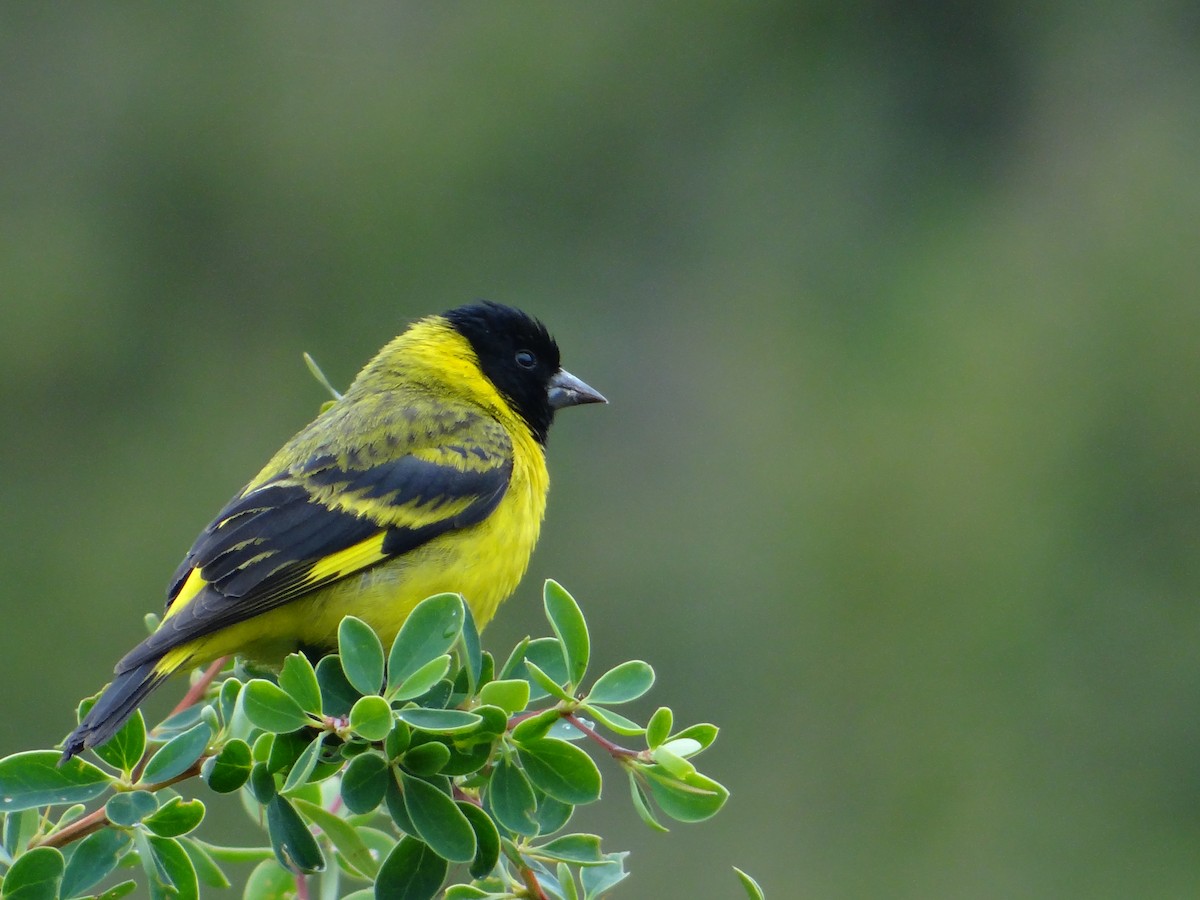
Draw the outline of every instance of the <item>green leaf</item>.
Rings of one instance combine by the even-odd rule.
[[[473,713],[452,709],[428,709],[416,707],[400,710],[397,714],[398,718],[415,728],[423,731],[444,734],[454,734],[469,731],[479,726],[482,722],[482,717]]]
[[[376,880],[375,895],[378,900],[433,900],[439,891],[448,871],[448,863],[423,842],[411,836],[405,836],[395,846],[382,865]]]
[[[249,776],[252,764],[252,753],[248,744],[241,740],[234,739],[227,742],[216,755],[206,760],[201,772],[201,777],[214,792],[221,793],[230,793],[237,790],[245,784]]]
[[[349,720],[350,727],[356,734],[369,741],[382,741],[392,729],[394,719],[391,708],[387,700],[377,695],[369,695],[359,699],[351,710]]]
[[[542,846],[537,847],[534,851],[538,856],[560,861],[582,864],[599,864],[605,860],[601,850],[601,840],[598,835],[579,833],[559,837]]]
[[[487,900],[490,898],[495,898],[497,895],[473,886],[460,884],[448,887],[445,893],[445,900]]]
[[[170,740],[156,752],[147,764],[141,776],[140,783],[147,784],[157,784],[174,778],[184,773],[203,755],[212,736],[212,732],[208,725],[202,722]]]
[[[14,858],[25,850],[33,836],[38,832],[41,822],[41,816],[37,810],[30,809],[9,814],[3,817],[3,844],[4,850],[10,858]],[[75,804],[64,811],[64,815],[72,810],[78,809],[81,813],[83,809],[82,804]]]
[[[286,798],[276,795],[267,805],[267,826],[275,856],[280,864],[291,871],[303,873],[319,872],[325,868],[325,859],[318,843],[301,816]]]
[[[674,738],[667,741],[661,745],[661,749],[669,752],[679,757],[687,758],[697,754],[704,748],[698,741],[688,738]]]
[[[341,665],[348,681],[356,690],[365,695],[379,694],[383,684],[384,670],[383,648],[378,636],[370,626],[356,617],[346,616],[339,625],[338,643]]]
[[[556,874],[559,885],[563,895],[563,900],[579,900],[579,896],[577,888],[569,866],[565,863],[559,862],[556,868]]]
[[[180,839],[180,843],[191,860],[200,882],[210,887],[219,888],[226,888],[230,886],[230,882],[212,856],[195,840],[185,837]]]
[[[153,793],[143,790],[136,790],[114,794],[107,802],[104,808],[106,817],[116,825],[128,827],[138,823],[158,809],[158,802],[156,797]]]
[[[648,747],[652,749],[660,745],[667,739],[672,725],[673,715],[671,709],[667,707],[659,707],[651,717],[646,727],[646,740]]]
[[[353,704],[361,695],[346,679],[338,657],[331,655],[318,660],[315,670],[320,687],[323,714],[332,717],[343,717],[347,715]]]
[[[237,703],[243,685],[238,679],[231,677],[222,682],[220,688],[218,696],[218,705],[222,720],[227,727],[232,724],[236,713]]]
[[[469,866],[469,874],[476,879],[482,878],[491,873],[499,860],[500,848],[500,838],[495,824],[485,811],[472,803],[457,800],[457,805],[470,824],[475,834],[476,842],[475,855]]]
[[[136,891],[138,885],[136,881],[132,880],[127,880],[119,883],[98,896],[95,900],[118,900]]]
[[[157,837],[149,837],[149,843],[160,867],[165,873],[173,889],[162,892],[161,896],[170,897],[174,900],[196,900],[199,896],[198,879],[190,858],[179,842],[171,838]],[[152,883],[152,896],[157,894]]]
[[[444,593],[426,599],[417,605],[405,621],[391,646],[387,662],[387,692],[391,692],[412,674],[435,658],[449,651],[461,634],[464,618],[464,606],[460,594]]]
[[[645,730],[642,726],[611,710],[599,706],[585,705],[582,709],[587,714],[609,729],[623,736],[638,736],[644,734]]]
[[[307,729],[283,734],[273,735],[266,761],[268,769],[272,774],[280,773],[292,767],[310,745],[312,738],[310,733]]]
[[[580,685],[586,672],[590,655],[590,641],[585,620],[577,603],[565,589],[555,581],[547,579],[544,589],[544,603],[546,614],[552,628],[562,645],[566,664],[567,680],[573,685]]]
[[[265,805],[276,795],[277,791],[276,783],[266,763],[254,763],[250,773],[249,784],[250,791],[258,803]]]
[[[562,700],[570,702],[574,700],[571,694],[557,683],[551,676],[530,660],[526,658],[525,665],[526,669],[531,679],[531,686],[535,684],[540,690],[540,697],[550,695]]]
[[[296,798],[293,802],[298,811],[321,829],[348,864],[364,877],[372,880],[378,872],[380,864],[374,857],[354,826],[336,814],[317,804]]]
[[[480,703],[498,706],[510,716],[523,711],[529,703],[530,695],[530,683],[523,679],[507,679],[489,682],[481,688],[478,695]]]
[[[534,790],[537,797],[537,807],[533,817],[538,826],[538,834],[544,836],[556,833],[565,826],[573,814],[575,807],[551,797],[540,791]]]
[[[439,741],[432,740],[410,747],[403,757],[403,764],[413,774],[424,776],[432,775],[442,771],[451,758],[451,751],[447,746]]]
[[[560,740],[547,738],[517,745],[517,751],[522,765],[531,782],[551,797],[566,803],[579,805],[593,802],[599,798],[601,789],[601,776],[595,763],[587,753],[574,745]]]
[[[83,893],[97,884],[114,870],[122,856],[128,849],[131,841],[128,834],[116,828],[105,828],[86,837],[78,844],[66,865],[60,889],[62,897],[72,897]]]
[[[648,786],[659,808],[670,817],[682,822],[696,822],[705,820],[716,814],[728,798],[728,791],[722,785],[698,772],[694,772],[683,778],[677,778],[666,769],[658,765],[645,766],[643,770],[649,778]]]
[[[30,850],[18,857],[4,877],[1,896],[6,900],[57,900],[60,884],[64,874],[65,864],[62,852],[50,847],[41,847]]]
[[[465,669],[469,680],[467,690],[467,694],[475,694],[483,676],[483,656],[478,628],[473,613],[465,603],[465,615],[461,633]]]
[[[403,834],[416,835],[416,829],[411,821],[406,807],[403,793],[399,785],[399,771],[393,767],[388,777],[385,795],[385,804],[388,814],[398,830]]]
[[[522,667],[528,646],[531,642],[529,637],[525,637],[516,645],[499,672],[496,677],[501,680],[520,676],[523,671]],[[557,646],[557,640],[549,639]],[[561,651],[559,653],[561,660]]]
[[[690,726],[671,736],[671,740],[693,740],[699,744],[701,750],[705,749],[713,743],[718,735],[719,729],[714,724],[702,723]]]
[[[384,751],[387,758],[393,760],[399,758],[408,748],[411,742],[412,736],[411,728],[407,723],[394,719],[392,728],[385,739]]]
[[[279,686],[294,699],[303,710],[317,716],[322,715],[321,692],[316,672],[308,658],[300,653],[292,653],[287,656],[278,677]]]
[[[538,833],[538,824],[533,818],[536,800],[530,780],[507,753],[499,758],[494,768],[487,789],[487,798],[492,811],[502,826],[521,835],[534,836]]]
[[[390,777],[388,764],[378,753],[370,752],[355,757],[347,766],[343,774],[341,786],[341,795],[348,809],[353,813],[364,814],[374,811],[383,799]]]
[[[247,880],[243,895],[243,900],[294,900],[296,887],[294,874],[282,867],[273,859],[260,861]]]
[[[670,830],[660,823],[652,810],[649,799],[635,771],[631,770],[629,774],[629,779],[634,807],[639,816],[647,826],[656,831],[665,833]]]
[[[313,740],[309,742],[290,768],[280,792],[285,794],[296,791],[307,783],[317,764],[328,732],[321,732]]]
[[[278,734],[291,732],[310,724],[311,720],[294,698],[277,685],[264,679],[253,679],[244,686],[240,697],[245,715],[253,725],[265,731]]]
[[[114,736],[100,746],[94,747],[93,751],[104,761],[128,774],[140,762],[146,746],[146,730],[144,718],[140,710],[136,710]]]
[[[586,703],[615,704],[629,702],[645,694],[652,686],[655,678],[653,669],[649,664],[639,660],[632,660],[620,664],[604,673],[595,683],[586,699]]]
[[[628,876],[624,868],[624,860],[629,854],[625,852],[607,854],[608,862],[600,865],[587,867],[581,870],[580,878],[584,891],[584,900],[597,900],[607,894],[610,889]]]
[[[409,675],[396,687],[387,691],[388,699],[402,701],[420,697],[426,693],[440,681],[450,668],[451,658],[447,653],[436,657]]]
[[[512,738],[519,742],[526,742],[544,738],[551,728],[558,723],[562,715],[561,711],[556,708],[551,708],[519,722],[512,730]]]
[[[676,778],[685,779],[696,771],[695,766],[684,758],[672,752],[667,745],[662,745],[652,751],[652,759]]]
[[[408,775],[402,772],[400,778],[406,809],[419,837],[438,855],[449,861],[465,863],[473,861],[476,851],[476,838],[470,822],[451,798],[429,782]]]
[[[11,812],[51,805],[79,803],[87,802],[103,793],[113,781],[112,777],[96,766],[75,756],[59,767],[60,754],[52,750],[22,752],[0,759],[0,812]]]
[[[181,836],[194,830],[204,818],[205,807],[202,801],[195,799],[187,800],[176,795],[152,814],[143,820],[144,825],[158,836],[172,838]]]
[[[741,883],[746,893],[749,900],[765,900],[765,895],[761,888],[755,879],[742,870],[735,866],[733,870]]]
[[[561,642],[557,638],[544,637],[527,642],[520,660],[515,665],[514,671],[510,673],[501,672],[504,677],[519,677],[529,681],[532,677],[525,663],[531,662],[547,675],[554,684],[561,685],[568,680],[566,663]],[[531,684],[531,702],[547,696],[547,692],[535,682]]]

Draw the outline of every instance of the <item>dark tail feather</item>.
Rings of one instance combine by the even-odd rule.
[[[141,702],[166,678],[168,674],[155,671],[157,660],[151,660],[117,675],[77,727],[65,740],[63,753],[59,766],[86,749],[102,744],[112,737],[133,713]]]

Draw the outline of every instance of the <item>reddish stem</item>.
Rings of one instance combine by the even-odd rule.
[[[567,722],[597,743],[612,756],[630,758],[640,756],[640,752],[623,747],[609,740],[584,723],[573,713],[567,713],[563,717]]]

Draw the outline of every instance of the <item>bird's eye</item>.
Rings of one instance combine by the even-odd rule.
[[[537,363],[537,358],[533,353],[527,350],[519,350],[515,356],[515,360],[518,366],[525,369],[531,369],[535,367]]]

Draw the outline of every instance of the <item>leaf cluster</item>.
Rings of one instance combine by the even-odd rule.
[[[648,826],[664,831],[663,819],[695,823],[716,814],[729,794],[722,785],[698,771],[692,760],[717,738],[716,726],[702,724],[676,729],[670,708],[660,707],[643,726],[615,710],[651,690],[655,673],[645,661],[627,661],[601,674],[585,689],[591,648],[587,625],[577,603],[560,585],[547,581],[543,601],[553,636],[522,640],[501,666],[482,648],[469,609],[458,594],[439,594],[419,604],[386,650],[367,623],[349,616],[339,625],[338,652],[315,662],[293,653],[276,674],[226,670],[199,701],[148,731],[140,711],[106,744],[59,767],[57,751],[31,751],[0,759],[0,898],[95,898],[114,900],[137,889],[139,875],[152,899],[199,897],[200,887],[230,887],[223,865],[239,861],[257,862],[242,896],[265,900],[315,888],[318,896],[409,900],[526,897],[583,900],[605,897],[626,875],[626,852],[605,851],[599,836],[567,830],[575,807],[599,800],[604,780],[592,754],[612,759],[628,782],[633,804]],[[266,829],[263,846],[230,848],[199,837],[206,802],[181,795],[176,786],[197,777],[215,794],[237,794],[250,817]],[[737,873],[750,897],[761,896],[751,878]],[[616,740],[636,739],[643,747],[627,748]]]

